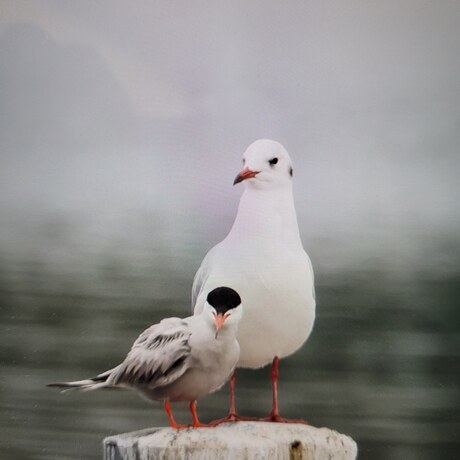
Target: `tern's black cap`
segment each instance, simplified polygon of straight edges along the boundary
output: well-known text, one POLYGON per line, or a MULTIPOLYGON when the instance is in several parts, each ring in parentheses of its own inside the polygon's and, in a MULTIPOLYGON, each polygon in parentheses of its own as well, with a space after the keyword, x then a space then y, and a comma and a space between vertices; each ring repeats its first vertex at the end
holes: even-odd
POLYGON ((241 299, 238 293, 234 290, 228 287, 218 287, 213 290, 209 293, 207 297, 207 301, 217 312, 223 314, 229 310, 238 307, 241 303, 241 299))

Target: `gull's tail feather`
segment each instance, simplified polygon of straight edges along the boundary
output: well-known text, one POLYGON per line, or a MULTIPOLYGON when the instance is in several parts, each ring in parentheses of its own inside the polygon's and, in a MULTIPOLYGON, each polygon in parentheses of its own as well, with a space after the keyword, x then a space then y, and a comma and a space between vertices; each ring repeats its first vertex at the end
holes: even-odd
POLYGON ((96 390, 102 388, 114 388, 114 386, 106 382, 108 378, 116 368, 114 368, 96 376, 95 378, 87 379, 76 381, 51 383, 46 385, 48 387, 54 387, 61 388, 63 393, 74 390, 81 391, 89 391, 96 390))

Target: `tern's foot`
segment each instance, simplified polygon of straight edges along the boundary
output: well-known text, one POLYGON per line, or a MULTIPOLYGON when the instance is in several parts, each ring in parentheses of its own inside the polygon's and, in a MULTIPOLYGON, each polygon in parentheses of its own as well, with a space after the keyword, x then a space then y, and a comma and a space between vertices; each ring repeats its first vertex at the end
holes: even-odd
POLYGON ((200 421, 199 423, 183 425, 184 424, 179 424, 171 425, 171 428, 178 430, 188 429, 197 428, 210 428, 215 426, 211 424, 202 424, 200 421))
POLYGON ((191 425, 187 425, 179 424, 175 423, 170 425, 172 429, 181 430, 186 429, 191 427, 191 425))
POLYGON ((290 419, 282 417, 277 414, 272 414, 272 413, 267 416, 262 418, 259 418, 258 421, 266 422, 279 423, 303 424, 308 425, 308 422, 300 419, 290 419))
POLYGON ((208 424, 203 424, 205 423, 197 422, 199 423, 194 423, 191 425, 189 425, 189 427, 194 428, 213 428, 216 426, 212 424, 212 422, 208 424))
POLYGON ((243 421, 256 421, 257 419, 253 417, 247 417, 234 413, 229 413, 226 417, 212 421, 209 425, 214 427, 224 423, 233 423, 243 421))

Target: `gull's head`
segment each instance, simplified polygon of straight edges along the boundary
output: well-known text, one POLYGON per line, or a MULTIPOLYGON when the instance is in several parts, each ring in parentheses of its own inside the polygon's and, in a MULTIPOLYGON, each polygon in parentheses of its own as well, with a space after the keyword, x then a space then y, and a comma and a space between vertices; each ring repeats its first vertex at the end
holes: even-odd
POLYGON ((241 299, 238 293, 234 290, 228 287, 218 287, 209 292, 206 301, 206 306, 205 310, 213 319, 217 338, 219 331, 237 325, 242 317, 242 310, 241 299))
POLYGON ((257 188, 274 188, 288 186, 292 183, 293 170, 291 159, 288 153, 282 145, 275 141, 267 139, 260 139, 251 144, 247 149, 243 155, 243 169, 236 177, 234 181, 234 185, 244 181, 249 186, 257 188))

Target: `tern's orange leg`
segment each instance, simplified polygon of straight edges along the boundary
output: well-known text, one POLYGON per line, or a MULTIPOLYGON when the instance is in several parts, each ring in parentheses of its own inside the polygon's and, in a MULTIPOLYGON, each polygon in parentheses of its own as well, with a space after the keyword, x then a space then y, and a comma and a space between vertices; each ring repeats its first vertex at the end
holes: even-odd
POLYGON ((307 424, 307 422, 303 420, 289 419, 284 418, 279 415, 278 397, 278 390, 279 368, 279 359, 276 355, 273 361, 271 371, 272 393, 272 409, 267 417, 258 420, 263 421, 281 423, 290 423, 307 424))
POLYGON ((177 424, 174 418, 169 400, 166 399, 164 402, 164 408, 167 414, 170 424, 171 427, 175 429, 183 429, 188 427, 187 425, 183 425, 177 424))
POLYGON ((212 426, 216 426, 223 423, 227 423, 241 421, 253 421, 257 419, 249 417, 244 417, 237 414, 236 408, 235 397, 235 386, 237 373, 235 369, 230 380, 230 407, 229 414, 225 417, 211 422, 210 425, 212 426))

